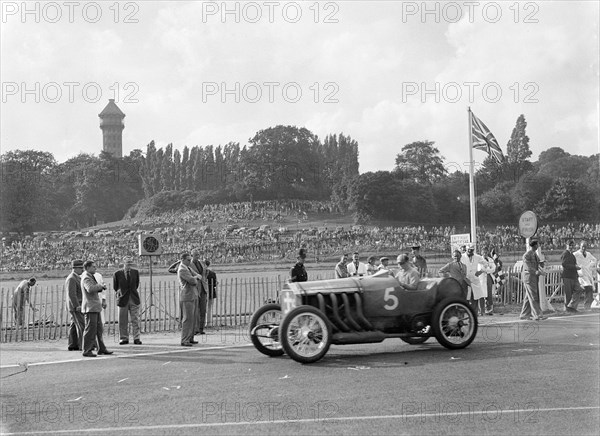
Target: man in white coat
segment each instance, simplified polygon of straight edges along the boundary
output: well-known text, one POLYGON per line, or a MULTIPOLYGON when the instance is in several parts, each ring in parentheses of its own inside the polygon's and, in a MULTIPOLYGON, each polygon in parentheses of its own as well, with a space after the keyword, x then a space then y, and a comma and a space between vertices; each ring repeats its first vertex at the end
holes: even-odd
POLYGON ((586 241, 581 241, 580 245, 580 249, 573 253, 577 263, 581 268, 578 272, 578 279, 580 284, 583 289, 585 294, 584 309, 590 311, 593 300, 594 288, 594 282, 593 277, 596 271, 597 260, 591 253, 587 251, 587 245, 586 241))
POLYGON ((367 276, 367 265, 359 261, 359 252, 354 252, 352 258, 352 262, 347 264, 347 271, 349 276, 367 276))
POLYGON ((479 311, 479 299, 487 297, 487 286, 482 286, 480 277, 482 274, 485 279, 485 267, 487 263, 483 257, 475 253, 475 248, 473 244, 470 244, 467 248, 467 253, 462 255, 461 262, 465 265, 466 277, 469 283, 469 290, 467 299, 469 299, 474 310, 477 312, 479 311))

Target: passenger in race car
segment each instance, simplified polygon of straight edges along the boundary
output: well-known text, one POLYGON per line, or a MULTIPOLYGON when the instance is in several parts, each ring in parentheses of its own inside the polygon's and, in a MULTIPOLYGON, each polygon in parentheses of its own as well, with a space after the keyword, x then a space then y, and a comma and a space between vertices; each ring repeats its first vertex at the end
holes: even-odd
POLYGON ((398 256, 397 258, 397 262, 400 268, 400 270, 395 277, 399 282, 402 287, 407 290, 417 290, 418 285, 420 278, 420 274, 416 268, 412 267, 408 254, 405 253, 398 256))

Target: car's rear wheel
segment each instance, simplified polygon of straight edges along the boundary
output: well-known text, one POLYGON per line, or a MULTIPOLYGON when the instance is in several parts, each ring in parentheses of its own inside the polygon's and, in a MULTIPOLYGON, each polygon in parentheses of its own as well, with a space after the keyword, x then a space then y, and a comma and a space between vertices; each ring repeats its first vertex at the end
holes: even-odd
POLYGON ((301 306, 294 309, 288 313, 282 322, 280 331, 282 347, 290 357, 300 363, 313 363, 321 359, 327 352, 331 344, 331 332, 328 326, 327 320, 321 311, 311 306, 301 306))
POLYGON ((475 312, 467 302, 463 300, 454 298, 449 298, 441 301, 435 308, 433 313, 432 322, 433 333, 440 344, 449 349, 458 349, 467 347, 474 339, 476 335, 478 326, 475 312))
POLYGON ((258 309, 252 317, 250 324, 250 334, 251 340, 256 349, 263 354, 271 357, 282 356, 284 353, 279 337, 280 326, 282 319, 282 312, 279 304, 267 304, 258 309))

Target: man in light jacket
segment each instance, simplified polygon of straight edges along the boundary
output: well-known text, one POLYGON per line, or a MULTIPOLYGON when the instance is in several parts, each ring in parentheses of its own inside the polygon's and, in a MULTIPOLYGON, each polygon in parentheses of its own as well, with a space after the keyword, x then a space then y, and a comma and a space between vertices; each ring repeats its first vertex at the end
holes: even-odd
POLYGON ((102 303, 99 294, 106 289, 106 285, 102 285, 98 284, 94 276, 96 271, 96 267, 93 261, 89 260, 83 263, 84 271, 81 277, 82 301, 82 311, 84 314, 85 324, 83 336, 83 356, 88 357, 96 357, 92 350, 97 340, 98 346, 98 355, 109 355, 114 353, 112 351, 108 351, 103 341, 103 326, 101 321, 100 314, 106 303, 102 303))
POLYGON ((197 287, 200 279, 197 274, 193 272, 190 266, 192 259, 190 253, 182 253, 181 260, 177 273, 180 284, 180 290, 179 294, 181 318, 182 329, 181 336, 181 345, 189 347, 198 342, 194 340, 194 336, 197 312, 198 308, 198 291, 197 287))

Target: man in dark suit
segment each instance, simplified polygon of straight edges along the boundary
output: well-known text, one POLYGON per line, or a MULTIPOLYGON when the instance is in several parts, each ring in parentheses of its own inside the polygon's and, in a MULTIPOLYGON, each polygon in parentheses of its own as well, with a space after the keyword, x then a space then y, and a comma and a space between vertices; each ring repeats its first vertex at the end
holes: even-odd
POLYGON ((132 331, 134 339, 134 344, 141 345, 140 334, 139 312, 140 298, 138 291, 139 283, 139 274, 138 270, 132 268, 133 262, 132 258, 125 258, 123 269, 116 271, 113 276, 113 287, 116 293, 117 305, 119 308, 119 321, 120 345, 128 344, 129 340, 128 323, 131 322, 132 331))
POLYGON ((190 347, 198 342, 194 340, 194 336, 198 306, 198 292, 197 288, 200 277, 192 271, 191 266, 192 259, 189 253, 182 253, 181 260, 177 273, 180 284, 180 290, 179 294, 182 330, 181 335, 181 346, 190 347))
POLYGON ((207 322, 207 326, 213 326, 213 313, 215 300, 217 297, 217 276, 215 272, 210 268, 210 259, 204 259, 204 263, 206 266, 206 275, 208 286, 207 317, 206 315, 207 322))
POLYGON ((198 299, 198 310, 196 311, 195 334, 199 334, 201 335, 205 334, 204 329, 206 321, 208 290, 207 275, 207 266, 200 259, 200 251, 196 249, 192 250, 192 257, 190 265, 189 265, 193 273, 199 277, 197 285, 198 299))
POLYGON ((66 295, 66 305, 67 309, 71 315, 72 320, 69 328, 68 343, 68 351, 82 350, 82 345, 84 325, 84 316, 82 312, 82 301, 81 278, 80 276, 83 272, 83 260, 74 260, 72 263, 72 271, 66 279, 65 283, 66 295))
POLYGON ((92 350, 97 340, 98 348, 98 354, 109 355, 114 353, 107 350, 102 337, 103 331, 103 327, 100 316, 103 305, 98 294, 106 289, 106 285, 102 285, 98 284, 94 276, 96 271, 96 267, 93 261, 87 260, 83 265, 84 271, 81 277, 82 301, 82 311, 84 314, 85 324, 83 338, 83 357, 96 357, 92 350))

